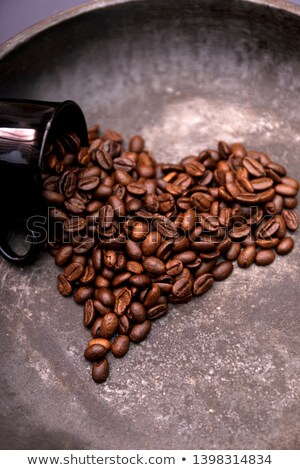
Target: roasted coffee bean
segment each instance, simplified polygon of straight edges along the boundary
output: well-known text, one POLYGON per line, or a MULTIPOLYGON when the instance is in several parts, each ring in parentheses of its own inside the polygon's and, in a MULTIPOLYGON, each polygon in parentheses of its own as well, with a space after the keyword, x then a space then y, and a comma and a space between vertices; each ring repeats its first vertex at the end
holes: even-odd
POLYGON ((292 210, 288 210, 284 209, 282 212, 283 217, 285 221, 287 227, 290 231, 294 231, 298 228, 299 224, 299 218, 296 212, 292 210))
POLYGON ((95 309, 99 312, 102 317, 111 311, 111 307, 106 306, 97 298, 98 296, 98 289, 95 289, 94 296, 95 297, 94 304, 95 309))
POLYGON ((248 236, 250 232, 250 228, 249 226, 245 224, 246 225, 234 225, 232 229, 229 231, 229 235, 232 240, 235 241, 240 241, 244 240, 248 236))
POLYGON ((251 245, 252 246, 248 246, 241 251, 237 259, 237 264, 238 264, 240 268, 247 268, 253 263, 256 256, 256 250, 255 246, 251 245))
POLYGON ((127 316, 125 315, 121 315, 123 316, 119 317, 119 330, 120 334, 129 334, 131 328, 129 320, 127 316))
POLYGON ((109 341, 109 340, 102 338, 94 338, 88 342, 88 346, 93 346, 95 344, 103 346, 106 350, 107 352, 111 349, 111 345, 109 341))
POLYGON ((63 225, 64 231, 66 232, 73 233, 77 233, 83 230, 86 226, 86 222, 84 218, 80 217, 72 217, 72 218, 65 221, 63 225))
POLYGON ((117 262, 117 255, 116 251, 112 250, 108 250, 104 252, 103 259, 104 264, 107 268, 112 269, 114 268, 117 262))
POLYGON ((191 250, 187 250, 176 254, 175 255, 173 259, 175 260, 179 260, 180 261, 185 265, 192 263, 195 261, 197 256, 195 252, 191 250))
POLYGON ((62 194, 68 199, 72 197, 76 188, 76 177, 75 173, 70 171, 65 171, 62 175, 59 181, 59 189, 62 194))
POLYGON ((151 285, 151 278, 146 274, 137 274, 139 275, 134 275, 130 277, 129 282, 130 284, 140 288, 143 288, 148 286, 151 285))
POLYGON ((100 287, 98 291, 98 293, 97 297, 104 305, 109 306, 114 306, 115 302, 115 298, 111 291, 111 290, 106 287, 100 287))
POLYGON ((191 199, 191 204, 198 210, 202 212, 204 211, 208 211, 213 201, 213 197, 212 199, 210 195, 204 193, 196 192, 191 196, 190 201, 191 199))
POLYGON ((235 243, 232 243, 231 247, 228 250, 224 255, 225 259, 228 261, 235 261, 238 257, 240 253, 241 249, 241 247, 240 243, 235 243))
POLYGON ((212 274, 206 273, 208 274, 203 274, 195 279, 194 283, 193 284, 193 294, 197 296, 202 295, 209 290, 214 282, 214 278, 213 278, 212 274))
POLYGON ((187 250, 189 247, 189 239, 184 236, 179 236, 174 240, 173 245, 174 252, 181 252, 187 250))
POLYGON ((286 184, 279 184, 275 186, 275 192, 283 196, 291 197, 296 195, 297 193, 297 188, 286 184))
POLYGON ((59 274, 57 278, 58 279, 57 286, 59 293, 63 296, 67 296, 71 295, 73 288, 72 290, 72 286, 70 283, 65 277, 64 275, 60 274, 59 274))
POLYGON ((149 320, 147 320, 141 324, 138 324, 134 325, 129 335, 130 340, 135 343, 137 343, 143 341, 147 337, 150 332, 152 324, 149 320))
POLYGON ((83 191, 92 191, 98 187, 100 179, 96 176, 90 176, 88 177, 80 178, 78 181, 77 185, 80 190, 83 191))
POLYGON ((244 157, 242 161, 242 165, 246 168, 250 175, 257 177, 255 178, 261 177, 265 175, 265 170, 263 166, 263 165, 256 160, 250 157, 244 157))
POLYGON ((167 303, 162 303, 148 309, 147 314, 148 319, 152 321, 156 320, 163 317, 164 316, 168 313, 168 308, 167 303))
POLYGON ((56 265, 60 266, 64 266, 69 260, 72 256, 73 252, 73 249, 71 245, 64 245, 58 250, 56 255, 55 257, 55 261, 56 265))
POLYGON ((95 321, 91 329, 91 333, 93 338, 99 338, 100 334, 100 329, 103 319, 102 317, 98 317, 95 321))
POLYGON ((143 301, 144 302, 144 306, 145 308, 149 308, 153 306, 157 303, 159 298, 161 294, 161 290, 158 284, 153 284, 152 287, 147 290, 147 292, 143 301))
POLYGON ((265 177, 261 177, 261 178, 252 179, 251 181, 251 185, 252 185, 255 191, 264 191, 272 187, 273 185, 273 180, 270 178, 265 177))
POLYGON ((164 263, 160 259, 156 257, 151 256, 149 257, 145 257, 143 261, 143 266, 146 271, 151 274, 155 276, 159 276, 164 274, 166 269, 164 263))
POLYGON ((115 302, 115 306, 114 310, 117 315, 120 316, 124 314, 128 308, 131 302, 132 297, 132 293, 131 290, 126 287, 123 287, 117 296, 115 302))
POLYGON ((142 251, 138 243, 129 239, 127 240, 126 241, 126 252, 128 256, 131 260, 137 261, 141 259, 142 257, 142 251))
POLYGON ((212 274, 215 281, 221 281, 227 278, 232 273, 233 269, 233 265, 231 261, 225 261, 216 265, 212 271, 212 274))
POLYGON ((80 279, 81 284, 88 285, 86 284, 90 284, 94 281, 95 277, 95 271, 93 267, 94 266, 87 266, 85 269, 83 274, 81 278, 80 279))
POLYGON ((84 266, 80 263, 73 262, 67 266, 64 271, 64 275, 67 280, 67 281, 72 282, 76 281, 82 277, 84 270, 84 266))
POLYGON ((109 364, 107 360, 108 359, 102 359, 102 360, 98 362, 94 362, 92 368, 92 376, 93 380, 97 383, 102 383, 106 381, 108 377, 109 373, 109 364))
POLYGON ((297 205, 298 202, 296 197, 284 197, 284 207, 288 209, 294 209, 297 205))
MULTIPOLYGON (((129 272, 123 272, 119 274, 115 275, 114 271, 111 271, 112 275, 112 287, 117 287, 121 285, 126 283, 130 278, 132 274, 129 272)), ((103 270, 102 273, 103 275, 103 270)))
POLYGON ((173 251, 174 241, 169 239, 170 240, 166 240, 161 243, 156 252, 156 256, 161 260, 165 262, 167 261, 173 251))
POLYGON ((153 221, 153 225, 163 237, 168 238, 175 238, 177 235, 177 229, 173 222, 171 220, 164 216, 156 215, 158 216, 154 216, 153 221))
POLYGON ((269 239, 259 239, 256 241, 256 245, 260 248, 265 249, 270 249, 274 248, 278 245, 279 241, 279 238, 271 238, 269 239))
POLYGON ((258 238, 268 238, 274 236, 277 232, 279 228, 279 223, 276 219, 275 217, 268 220, 260 227, 259 228, 256 234, 258 238))
POLYGON ((84 286, 80 287, 79 287, 74 294, 74 299, 76 303, 80 304, 84 304, 88 299, 92 298, 94 290, 93 287, 89 286, 84 286))
POLYGON ((185 166, 185 170, 190 176, 198 178, 202 176, 204 173, 206 169, 204 165, 196 160, 195 158, 194 160, 190 160, 185 166))
POLYGON ((293 250, 294 246, 294 240, 290 237, 286 237, 279 242, 276 248, 276 252, 280 255, 286 255, 290 253, 293 250))
POLYGON ((130 343, 129 337, 125 335, 121 335, 117 337, 116 337, 111 346, 111 351, 114 356, 118 358, 125 356, 129 349, 130 343))
POLYGON ((94 344, 90 346, 89 346, 85 349, 84 354, 85 359, 91 362, 93 362, 97 361, 101 359, 106 355, 108 351, 107 350, 103 345, 99 344, 94 344))
POLYGON ((111 338, 116 332, 119 324, 117 315, 114 313, 110 312, 105 315, 101 324, 100 330, 99 332, 101 337, 107 339, 111 338))
POLYGON ((79 254, 87 253, 88 252, 94 247, 95 243, 95 242, 94 238, 88 237, 84 237, 73 249, 74 253, 79 254))
POLYGON ((130 306, 128 313, 128 315, 127 313, 129 319, 137 323, 143 323, 147 318, 147 316, 145 308, 141 303, 137 302, 133 302, 130 306))
POLYGON ((140 153, 143 151, 144 147, 144 139, 139 135, 135 135, 130 139, 129 146, 129 150, 132 152, 140 153))
POLYGON ((47 189, 42 192, 42 195, 46 202, 50 205, 59 205, 63 203, 65 199, 64 195, 60 193, 55 191, 51 191, 47 189))
POLYGON ((102 287, 109 287, 110 283, 108 279, 105 278, 101 275, 97 275, 95 279, 95 286, 100 289, 102 287))
POLYGON ((72 214, 76 215, 81 214, 85 211, 85 205, 83 201, 74 197, 69 199, 64 203, 65 209, 66 209, 72 214))
POLYGON ((192 283, 190 279, 185 277, 183 277, 177 280, 173 286, 172 291, 173 295, 176 297, 185 297, 185 296, 190 294, 192 289, 192 283))
POLYGON ((93 325, 96 318, 96 315, 93 301, 94 300, 90 299, 88 300, 87 300, 84 306, 84 311, 83 322, 84 326, 88 327, 89 328, 93 325))
POLYGON ((269 249, 262 249, 257 252, 255 259, 255 263, 259 266, 265 266, 271 264, 275 259, 275 254, 273 250, 269 249))
POLYGON ((126 265, 126 270, 134 274, 141 274, 144 270, 143 265, 135 261, 128 261, 126 265))
POLYGON ((182 272, 183 268, 183 264, 181 260, 176 259, 172 259, 166 263, 166 273, 171 276, 176 276, 180 274, 182 272))

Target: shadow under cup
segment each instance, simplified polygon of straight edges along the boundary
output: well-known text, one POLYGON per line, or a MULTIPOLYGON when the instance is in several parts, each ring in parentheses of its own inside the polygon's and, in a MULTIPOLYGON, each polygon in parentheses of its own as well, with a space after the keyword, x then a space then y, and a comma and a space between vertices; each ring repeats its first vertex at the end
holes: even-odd
POLYGON ((79 137, 82 146, 87 146, 87 130, 84 116, 79 106, 74 101, 65 101, 60 103, 23 100, 0 100, 0 254, 8 261, 20 264, 25 264, 32 261, 36 256, 47 236, 46 209, 41 197, 43 162, 44 157, 53 142, 59 137, 69 133, 74 133, 79 137))

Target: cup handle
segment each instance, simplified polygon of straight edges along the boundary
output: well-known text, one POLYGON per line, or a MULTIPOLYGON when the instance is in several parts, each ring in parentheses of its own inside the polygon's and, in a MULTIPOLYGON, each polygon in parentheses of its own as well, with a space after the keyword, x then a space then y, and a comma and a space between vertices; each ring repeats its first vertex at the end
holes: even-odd
POLYGON ((8 237, 9 229, 6 233, 2 233, 0 239, 0 254, 8 261, 12 263, 20 265, 24 264, 24 265, 29 263, 33 261, 37 256, 37 255, 40 250, 40 245, 37 243, 30 243, 29 249, 26 253, 21 255, 15 252, 8 242, 8 237))

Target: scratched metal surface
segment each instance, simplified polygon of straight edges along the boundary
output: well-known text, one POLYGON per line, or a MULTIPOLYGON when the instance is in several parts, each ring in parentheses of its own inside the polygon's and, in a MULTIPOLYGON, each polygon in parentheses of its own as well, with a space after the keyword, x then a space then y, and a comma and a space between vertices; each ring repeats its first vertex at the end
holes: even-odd
MULTIPOLYGON (((132 347, 125 358, 111 361, 111 373, 106 385, 96 386, 90 378, 90 366, 83 359, 82 352, 90 333, 82 327, 82 308, 69 299, 63 299, 56 292, 56 269, 52 259, 45 254, 32 266, 19 269, 0 261, 1 352, 1 448, 102 449, 177 449, 300 448, 300 406, 299 237, 296 233, 296 249, 286 258, 279 258, 267 268, 252 267, 246 271, 236 268, 229 279, 214 286, 210 292, 186 305, 172 306, 169 315, 156 323, 147 342, 132 347)), ((158 159, 173 161, 205 147, 215 146, 218 139, 243 141, 250 147, 264 150, 287 167, 292 176, 300 178, 299 148, 300 136, 300 54, 299 17, 295 6, 287 13, 285 2, 277 2, 278 9, 256 3, 237 1, 155 1, 99 2, 96 6, 79 9, 56 19, 57 25, 51 20, 24 36, 0 49, 0 79, 2 96, 56 100, 74 99, 81 105, 90 123, 100 122, 103 128, 114 127, 125 134, 141 132, 158 159)))

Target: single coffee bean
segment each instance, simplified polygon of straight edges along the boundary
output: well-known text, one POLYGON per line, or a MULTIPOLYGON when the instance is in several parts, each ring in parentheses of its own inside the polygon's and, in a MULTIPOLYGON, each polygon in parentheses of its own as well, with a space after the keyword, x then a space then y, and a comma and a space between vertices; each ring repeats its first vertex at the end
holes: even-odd
POLYGON ((72 218, 65 221, 63 225, 63 228, 65 232, 70 233, 76 233, 82 231, 86 226, 86 222, 84 218, 80 217, 72 217, 72 218))
POLYGON ((192 283, 190 279, 186 277, 181 277, 183 278, 178 279, 173 286, 172 291, 172 292, 175 297, 185 297, 185 296, 190 294, 192 289, 192 283))
POLYGON ((103 318, 103 320, 100 329, 100 336, 103 338, 108 339, 112 337, 116 332, 119 324, 117 315, 111 312, 106 314, 103 318))
POLYGON ((96 176, 90 176, 82 178, 79 179, 77 184, 78 188, 82 191, 90 191, 94 190, 98 186, 100 181, 98 177, 96 176))
POLYGON ((284 197, 284 207, 288 209, 294 209, 297 205, 298 201, 296 197, 284 197))
POLYGON ((297 188, 286 184, 277 184, 275 187, 275 189, 276 193, 281 195, 291 197, 296 195, 297 193, 297 188))
POLYGON ((57 278, 58 279, 57 286, 59 293, 63 296, 67 296, 71 295, 73 288, 72 290, 72 286, 69 282, 65 277, 64 275, 60 274, 59 274, 57 278))
POLYGON ((277 253, 282 256, 282 255, 286 255, 290 253, 293 250, 294 246, 294 240, 290 237, 286 237, 279 242, 276 248, 277 253))
POLYGON ((120 334, 123 334, 128 335, 130 331, 131 327, 128 317, 125 315, 121 315, 123 316, 119 317, 119 330, 120 334))
POLYGON ((109 373, 109 364, 107 360, 108 359, 102 359, 102 360, 98 362, 94 362, 92 368, 92 376, 93 380, 97 383, 102 383, 106 381, 108 377, 109 373))
MULTIPOLYGON (((115 275, 114 271, 112 271, 112 287, 117 287, 121 285, 126 283, 131 277, 132 274, 129 272, 123 272, 119 274, 115 275)), ((103 273, 104 269, 103 271, 102 269, 102 275, 103 273)))
POLYGON ((96 318, 96 314, 93 301, 94 300, 91 299, 87 300, 84 306, 84 310, 83 323, 87 328, 89 328, 93 325, 96 318))
POLYGON ((144 139, 139 135, 134 135, 130 140, 129 145, 129 149, 131 152, 140 153, 143 151, 144 147, 144 139))
POLYGON ((195 261, 197 256, 195 252, 191 250, 187 250, 180 253, 178 253, 174 255, 173 260, 181 261, 184 264, 182 265, 186 265, 195 261))
POLYGON ((139 274, 137 275, 133 275, 129 280, 129 282, 130 284, 139 288, 143 288, 148 286, 151 285, 151 278, 146 274, 139 274))
POLYGON ((91 346, 95 344, 103 346, 106 350, 107 352, 111 349, 111 345, 109 341, 109 340, 102 338, 94 338, 88 342, 88 346, 91 346))
POLYGON ((133 241, 129 239, 127 239, 126 242, 126 252, 128 256, 131 260, 137 261, 141 259, 142 257, 142 251, 138 243, 133 241))
POLYGON ((90 265, 86 267, 82 276, 80 279, 81 284, 85 285, 90 284, 94 281, 95 277, 95 271, 93 267, 93 266, 90 265))
POLYGON ((179 236, 174 240, 173 245, 174 252, 181 252, 187 250, 189 247, 189 241, 187 237, 183 236, 179 236))
POLYGON ((229 249, 225 254, 224 256, 227 261, 235 261, 238 257, 240 253, 241 249, 241 247, 240 243, 234 242, 236 243, 232 243, 231 247, 229 249))
POLYGON ((276 235, 277 232, 279 228, 279 223, 276 219, 275 217, 266 221, 263 225, 259 227, 258 231, 256 233, 257 237, 262 238, 269 238, 276 235))
POLYGON ((126 265, 126 270, 134 274, 140 274, 142 273, 144 269, 142 265, 142 264, 138 263, 140 262, 134 261, 128 261, 126 265))
POLYGON ((256 250, 255 246, 251 245, 249 246, 248 246, 242 250, 237 259, 237 264, 238 264, 240 268, 248 268, 254 261, 256 254, 256 250))
POLYGON ((156 230, 158 230, 161 235, 166 238, 176 238, 176 237, 178 233, 177 228, 173 222, 169 219, 167 217, 160 215, 158 215, 153 217, 153 225, 156 230))
POLYGON ((145 309, 146 308, 149 308, 155 305, 156 305, 161 294, 161 290, 158 284, 153 284, 149 290, 147 290, 147 294, 145 296, 144 301, 143 299, 145 309))
POLYGON ((265 170, 263 166, 263 165, 256 160, 250 157, 244 157, 242 161, 242 165, 246 168, 250 175, 257 177, 255 178, 261 177, 265 175, 265 170))
POLYGON ((233 228, 229 231, 229 235, 232 240, 237 241, 241 241, 245 239, 249 235, 250 231, 250 227, 247 225, 246 224, 242 225, 237 225, 237 224, 233 226, 233 228))
POLYGON ((148 257, 145 257, 143 261, 143 266, 146 271, 151 274, 155 276, 159 276, 164 274, 166 269, 164 263, 159 258, 152 256, 148 257))
POLYGON ((86 253, 92 249, 95 245, 95 239, 91 237, 84 237, 73 249, 74 253, 78 254, 82 254, 86 253))
POLYGON ((220 262, 220 263, 216 265, 212 271, 212 274, 215 281, 221 281, 227 278, 232 273, 233 269, 233 265, 231 261, 223 261, 225 262, 220 262))
POLYGON ((64 202, 65 209, 70 212, 70 213, 75 215, 82 214, 85 210, 85 205, 83 201, 73 197, 64 202))
POLYGON ((59 205, 63 203, 65 199, 64 195, 60 193, 55 191, 51 191, 47 189, 42 192, 42 195, 46 202, 50 205, 59 205))
POLYGON ((208 274, 203 274, 196 278, 193 284, 193 293, 195 296, 202 295, 209 290, 214 282, 214 278, 213 278, 212 274, 206 273, 208 274))
POLYGON ((174 242, 174 241, 169 239, 164 241, 163 241, 158 248, 156 252, 156 256, 161 260, 165 262, 166 262, 171 255, 173 250, 174 242))
POLYGON ((98 289, 95 289, 94 298, 95 296, 94 305, 94 306, 98 313, 99 312, 102 317, 111 311, 111 307, 105 306, 101 301, 97 299, 98 292, 98 289))
POLYGON ((128 336, 124 335, 120 335, 116 337, 111 346, 111 350, 113 355, 118 358, 125 356, 129 349, 130 343, 128 336))
POLYGON ((270 249, 274 248, 278 245, 279 241, 279 238, 271 238, 269 239, 259 239, 256 241, 256 245, 260 248, 265 249, 270 249))
POLYGON ((262 249, 257 252, 255 259, 255 263, 259 266, 265 266, 271 264, 275 259, 275 255, 274 251, 270 249, 265 249, 267 250, 262 249))
POLYGON ((147 314, 148 319, 152 321, 156 320, 163 317, 164 316, 168 313, 168 306, 166 302, 159 304, 152 307, 148 309, 147 314))
POLYGON ((55 261, 56 265, 60 266, 64 266, 72 256, 73 253, 73 249, 71 245, 64 245, 58 250, 56 255, 55 257, 55 261))
POLYGON ((142 304, 138 302, 133 302, 130 306, 128 313, 128 318, 133 321, 139 323, 143 323, 147 318, 146 310, 142 304))
POLYGON ((147 337, 150 332, 152 324, 149 320, 147 320, 141 324, 138 324, 134 325, 129 335, 130 340, 135 343, 137 343, 143 341, 147 337))
POLYGON ((92 298, 94 291, 93 287, 87 286, 83 287, 79 287, 74 294, 74 299, 76 303, 80 304, 84 304, 88 299, 92 298))
POLYGON ((91 329, 91 333, 93 338, 99 338, 100 336, 100 330, 103 319, 102 317, 98 317, 95 321, 91 329))
POLYGON ((90 346, 89 346, 85 349, 84 354, 85 359, 91 362, 94 362, 99 360, 104 357, 107 353, 108 352, 106 348, 103 345, 99 344, 94 344, 90 346))
POLYGON ((180 274, 182 272, 183 268, 183 264, 181 260, 176 259, 172 259, 166 263, 166 273, 171 276, 176 276, 180 274))
POLYGON ((109 287, 110 283, 108 279, 105 278, 101 275, 97 275, 95 279, 95 286, 100 289, 102 287, 109 287))
POLYGON ((252 179, 251 181, 251 185, 252 185, 255 191, 263 191, 268 189, 272 187, 273 185, 273 180, 270 178, 266 177, 262 177, 260 178, 252 179))
POLYGON ((294 231, 298 228, 299 224, 299 218, 296 212, 292 210, 288 210, 284 209, 282 212, 283 217, 285 221, 287 227, 290 231, 294 231))
POLYGON ((83 274, 84 270, 84 266, 80 263, 73 262, 67 266, 64 271, 64 275, 66 279, 70 282, 73 282, 79 279, 80 279, 83 274))
POLYGON ((114 312, 119 316, 120 316, 124 314, 129 306, 131 302, 132 297, 132 293, 131 290, 126 287, 122 288, 118 295, 116 296, 114 312))
POLYGON ((100 287, 98 291, 98 293, 97 297, 104 305, 109 306, 114 306, 115 302, 115 298, 111 291, 111 290, 106 287, 100 287))

